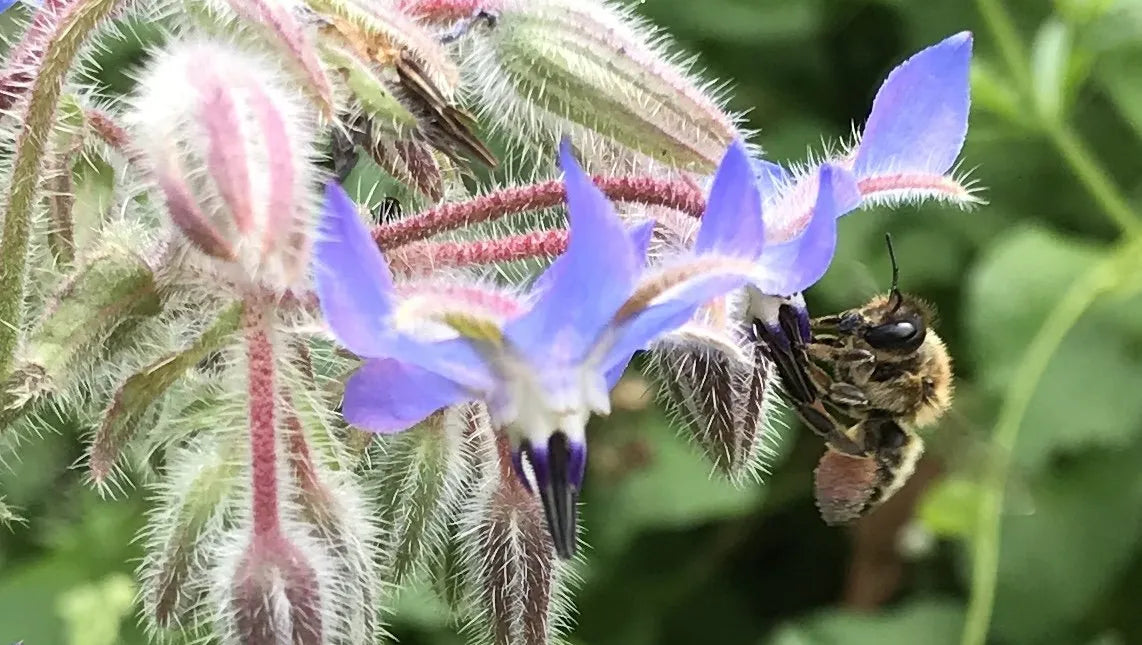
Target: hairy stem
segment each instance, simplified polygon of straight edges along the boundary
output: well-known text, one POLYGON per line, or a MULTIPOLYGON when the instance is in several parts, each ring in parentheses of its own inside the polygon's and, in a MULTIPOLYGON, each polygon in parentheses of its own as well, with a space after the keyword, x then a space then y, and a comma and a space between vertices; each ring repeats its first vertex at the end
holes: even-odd
POLYGON ((0 251, 0 381, 8 377, 19 336, 28 246, 32 216, 39 192, 42 167, 65 78, 87 36, 121 4, 124 0, 78 0, 66 8, 45 46, 42 65, 35 76, 22 128, 16 144, 0 251))
MULTIPOLYGON (((507 216, 555 207, 565 202, 566 196, 565 186, 561 180, 551 180, 537 184, 504 189, 461 202, 443 204, 401 221, 376 227, 373 232, 374 239, 382 249, 391 249, 447 231, 494 220, 507 216)), ((679 180, 669 180, 651 177, 595 177, 594 182, 611 200, 624 202, 667 207, 699 218, 705 208, 705 201, 699 190, 690 184, 679 180)))
POLYGON ((992 437, 997 461, 993 466, 978 511, 977 525, 973 542, 973 569, 969 605, 961 645, 985 645, 993 611, 998 573, 1001 515, 1008 466, 1025 413, 1054 354, 1070 330, 1099 296, 1120 282, 1126 267, 1131 274, 1137 271, 1137 257, 1142 251, 1142 243, 1136 242, 1122 248, 1094 266, 1073 283, 1048 315, 1029 345, 1007 392, 992 437))
POLYGON ((538 258, 548 258, 560 255, 566 248, 569 233, 564 229, 551 229, 494 239, 468 242, 417 242, 399 247, 388 254, 388 259, 394 270, 410 273, 425 272, 444 267, 471 266, 538 258))
POLYGON ((280 530, 279 517, 275 376, 275 357, 271 337, 270 319, 272 312, 269 303, 251 296, 245 301, 242 316, 242 328, 245 336, 248 372, 248 397, 250 452, 252 487, 252 511, 255 536, 276 534, 280 530))

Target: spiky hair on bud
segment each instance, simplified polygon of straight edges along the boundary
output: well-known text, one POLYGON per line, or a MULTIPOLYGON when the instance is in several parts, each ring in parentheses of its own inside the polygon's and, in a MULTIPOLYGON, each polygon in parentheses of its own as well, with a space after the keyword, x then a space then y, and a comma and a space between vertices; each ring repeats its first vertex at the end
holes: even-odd
POLYGON ((636 17, 629 8, 598 0, 505 0, 497 4, 487 26, 472 25, 460 40, 465 84, 477 102, 482 120, 509 136, 528 154, 529 142, 556 141, 561 135, 573 135, 587 161, 603 159, 612 168, 646 165, 636 160, 650 158, 667 166, 705 173, 712 173, 727 145, 740 136, 737 117, 725 111, 716 86, 698 79, 689 62, 669 53, 667 38, 636 17))
POLYGON ((557 559, 539 498, 526 488, 513 469, 510 443, 505 435, 497 435, 491 439, 496 443, 484 465, 483 485, 461 514, 461 568, 466 594, 463 606, 464 630, 474 642, 490 645, 546 645, 558 641, 570 626, 570 587, 577 582, 572 562, 557 559))
POLYGON ((305 112, 287 90, 288 76, 258 55, 219 41, 195 40, 175 44, 156 55, 141 77, 131 116, 136 141, 164 198, 171 222, 189 244, 211 259, 208 265, 239 285, 261 285, 280 290, 298 283, 305 271, 311 234, 310 216, 314 209, 312 150, 312 125, 305 112))

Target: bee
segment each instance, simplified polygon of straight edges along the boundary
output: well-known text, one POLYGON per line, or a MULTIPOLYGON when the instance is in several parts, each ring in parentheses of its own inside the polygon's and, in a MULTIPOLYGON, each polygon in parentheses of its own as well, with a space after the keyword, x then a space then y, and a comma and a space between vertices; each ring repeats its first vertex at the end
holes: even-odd
POLYGON ((925 448, 916 430, 932 424, 944 415, 951 405, 953 390, 952 361, 943 342, 932 328, 935 321, 933 310, 922 301, 899 290, 899 270, 890 237, 886 236, 892 268, 892 285, 888 294, 875 297, 861 307, 810 321, 809 334, 797 333, 791 310, 779 312, 779 320, 789 342, 774 338, 764 325, 755 323, 755 332, 776 365, 795 408, 808 427, 826 440, 827 449, 815 472, 816 502, 826 524, 844 524, 863 516, 895 494, 911 476, 925 448))

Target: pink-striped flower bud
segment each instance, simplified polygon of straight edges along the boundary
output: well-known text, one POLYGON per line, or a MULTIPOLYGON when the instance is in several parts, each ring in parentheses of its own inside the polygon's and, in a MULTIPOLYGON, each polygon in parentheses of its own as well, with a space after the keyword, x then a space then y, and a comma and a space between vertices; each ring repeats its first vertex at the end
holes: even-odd
MULTIPOLYGON (((686 65, 680 64, 661 45, 663 39, 629 12, 596 0, 505 0, 489 4, 487 26, 471 25, 462 41, 466 55, 461 66, 486 119, 525 141, 557 140, 561 134, 574 134, 576 141, 595 139, 603 156, 617 160, 630 157, 632 151, 670 165, 696 171, 713 172, 728 144, 738 136, 735 121, 712 95, 709 84, 695 78, 686 65)), ((451 14, 448 5, 470 6, 471 2, 406 3, 419 14, 451 14)))
POLYGON ((142 77, 132 113, 137 139, 165 201, 170 220, 186 241, 214 261, 213 265, 238 285, 263 285, 279 289, 294 284, 305 271, 310 241, 311 125, 291 94, 284 89, 288 76, 260 58, 222 43, 205 41, 180 44, 157 56, 142 77))

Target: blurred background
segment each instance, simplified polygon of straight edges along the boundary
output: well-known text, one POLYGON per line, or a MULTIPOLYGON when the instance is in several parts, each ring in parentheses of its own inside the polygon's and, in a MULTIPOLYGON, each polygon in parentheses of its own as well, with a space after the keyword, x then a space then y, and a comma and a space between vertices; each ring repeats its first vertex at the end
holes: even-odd
MULTIPOLYGON (((964 29, 975 32, 972 119, 963 161, 989 204, 967 213, 937 206, 861 212, 841 220, 841 248, 828 276, 808 294, 812 311, 821 315, 856 306, 889 284, 883 233, 893 234, 904 288, 934 302, 940 313, 939 329, 957 363, 956 405, 950 417, 928 433, 929 453, 908 486, 873 515, 844 530, 824 526, 812 502, 812 473, 823 447, 791 417, 771 440, 776 451, 764 483, 739 489, 710 477, 709 466, 671 430, 639 379, 627 379, 616 393, 616 414, 592 428, 592 459, 582 515, 590 548, 576 599, 578 619, 569 641, 583 645, 716 644, 779 645, 959 643, 966 616, 978 626, 987 615, 969 612, 993 605, 990 644, 1122 645, 1142 642, 1142 245, 1142 3, 1137 0, 642 0, 637 10, 668 31, 716 77, 734 82, 733 108, 748 109, 760 143, 774 161, 796 161, 843 136, 864 119, 876 89, 890 69, 913 52, 964 29), (972 549, 986 555, 979 575, 972 575, 972 549), (998 553, 997 567, 985 566, 990 553, 998 553)), ((137 488, 107 502, 85 487, 73 464, 83 452, 79 429, 62 427, 59 433, 28 442, 0 470, 0 490, 27 520, 0 531, 0 643, 99 645, 145 642, 132 617, 132 569, 141 552, 133 542, 147 501, 137 488)), ((429 591, 404 592, 391 630, 404 644, 461 644, 429 591)), ((129 89, 126 71, 142 53, 134 43, 108 51, 98 76, 111 92, 129 89)))

